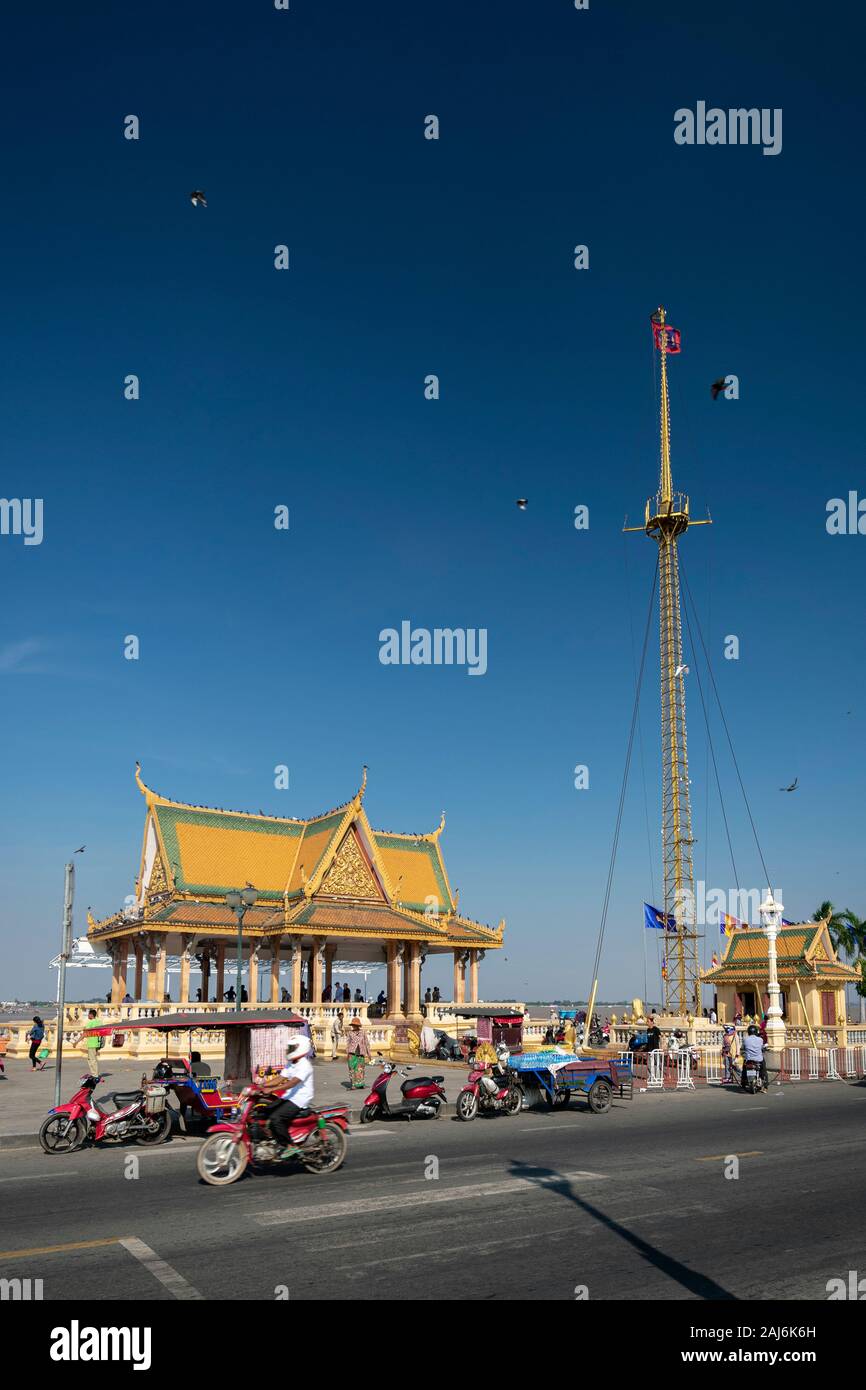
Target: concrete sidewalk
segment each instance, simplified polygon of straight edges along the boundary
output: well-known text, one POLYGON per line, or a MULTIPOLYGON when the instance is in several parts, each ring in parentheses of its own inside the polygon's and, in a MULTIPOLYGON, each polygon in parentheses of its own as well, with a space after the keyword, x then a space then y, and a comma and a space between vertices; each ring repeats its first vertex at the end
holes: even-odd
MULTIPOLYGON (((0 1149, 33 1147, 40 1126, 54 1102, 55 1064, 49 1061, 44 1072, 33 1072, 27 1059, 6 1059, 5 1079, 0 1076, 0 1149)), ((364 1089, 350 1090, 347 1062, 316 1059, 314 1065, 315 1103, 320 1106, 327 1104, 348 1104, 352 1122, 359 1122, 361 1105, 372 1083, 379 1074, 379 1063, 367 1065, 364 1089)), ((142 1074, 151 1075, 155 1061, 114 1061, 103 1054, 104 1079, 96 1093, 134 1090, 140 1085, 142 1074)), ((443 1074, 449 1112, 453 1113, 454 1102, 468 1075, 465 1063, 415 1062, 410 1075, 443 1074)), ((61 1101, 67 1101, 78 1087, 80 1077, 87 1074, 86 1060, 77 1053, 63 1059, 61 1101)), ((392 1103, 398 1103, 401 1077, 395 1075, 388 1088, 392 1103)), ((221 1075, 222 1062, 217 1058, 208 1062, 213 1075, 221 1075)))

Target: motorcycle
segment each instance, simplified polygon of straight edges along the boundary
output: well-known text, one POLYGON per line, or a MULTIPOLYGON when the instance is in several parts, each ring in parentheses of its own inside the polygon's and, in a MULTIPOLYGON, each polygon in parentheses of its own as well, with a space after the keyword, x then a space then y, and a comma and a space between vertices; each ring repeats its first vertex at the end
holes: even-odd
POLYGON ((277 1102, 273 1095, 252 1084, 243 1089, 239 1097, 234 1120, 213 1126, 198 1151, 196 1164, 199 1177, 209 1185, 226 1186, 237 1181, 251 1164, 253 1168, 298 1160, 309 1172, 320 1175, 334 1172, 342 1166, 347 1152, 348 1111, 346 1106, 329 1106, 319 1111, 309 1108, 300 1111, 289 1124, 289 1144, 297 1151, 283 1159, 284 1144, 271 1130, 269 1117, 277 1102))
POLYGON ((457 1117, 462 1121, 471 1122, 478 1113, 493 1113, 500 1112, 513 1116, 521 1111, 523 1098, 521 1090, 509 1075, 508 1070, 501 1061, 495 1065, 496 1076, 492 1065, 477 1064, 470 1073, 467 1082, 458 1095, 456 1106, 457 1117))
POLYGON ((416 1118, 436 1118, 440 1109, 446 1098, 442 1085, 445 1077, 439 1076, 408 1078, 409 1067, 399 1073, 407 1078, 401 1085, 402 1101, 391 1107, 387 1097, 388 1082, 397 1069, 393 1062, 384 1062, 382 1070, 365 1101, 360 1114, 361 1123, 366 1124, 378 1119, 405 1118, 409 1120, 416 1118))
POLYGON ((745 1084, 744 1089, 751 1094, 757 1094, 763 1092, 766 1088, 766 1083, 762 1075, 760 1062, 753 1059, 746 1059, 743 1064, 743 1068, 745 1075, 745 1084))
POLYGON ((134 1139, 139 1145, 152 1146, 160 1144, 168 1138, 171 1128, 171 1114, 166 1105, 167 1088, 144 1081, 140 1090, 125 1093, 115 1092, 95 1099, 92 1092, 105 1077, 88 1075, 81 1078, 81 1087, 66 1104, 52 1108, 39 1130, 39 1143, 47 1154, 68 1153, 78 1150, 89 1140, 93 1143, 134 1139), (112 1111, 102 1108, 109 1102, 115 1107, 112 1111))
POLYGON ((437 1030, 437 1041, 434 1050, 430 1056, 432 1060, 448 1061, 461 1060, 463 1056, 460 1043, 445 1031, 437 1030))

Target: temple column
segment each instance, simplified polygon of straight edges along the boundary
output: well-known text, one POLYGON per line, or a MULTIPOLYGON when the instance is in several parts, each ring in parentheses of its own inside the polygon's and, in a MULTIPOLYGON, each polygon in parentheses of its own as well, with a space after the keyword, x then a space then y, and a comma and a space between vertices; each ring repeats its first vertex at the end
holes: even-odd
POLYGON ((156 966, 155 997, 158 1002, 163 1002, 165 993, 166 981, 166 938, 164 934, 158 937, 156 951, 156 966))
POLYGON ((453 979, 453 1002, 461 1004, 465 1003, 465 965, 464 952, 460 950, 454 950, 453 955, 454 962, 453 979))
POLYGON ((469 1003, 478 1003, 478 954, 477 950, 473 949, 469 953, 469 1003))
POLYGON ((402 1020, 401 977, 401 959, 399 943, 394 942, 387 942, 387 980, 386 984, 387 1002, 387 1017, 393 1020, 402 1020))
POLYGON ((115 943, 112 949, 113 964, 111 1004, 120 1004, 126 991, 126 980, 128 957, 128 943, 125 939, 115 943))
POLYGON ((133 945, 135 964, 135 972, 134 997, 137 1002, 142 999, 143 977, 144 953, 141 942, 136 941, 133 945))
POLYGON ((313 1005, 320 1006, 322 1001, 323 983, 323 972, 324 958, 321 938, 314 938, 310 958, 309 989, 309 1000, 313 1005))
POLYGON ((291 969, 291 1004, 296 1007, 301 1004, 301 985, 302 951, 301 946, 299 942, 292 944, 291 969))
POLYGON ((253 939, 249 944, 248 965, 248 1002, 254 1004, 258 1002, 258 960, 259 944, 258 939, 253 939))
MULTIPOLYGON (((225 984, 225 960, 226 948, 225 943, 219 943, 216 948, 216 983, 215 998, 217 1002, 224 1002, 225 984)), ((202 986, 202 999, 205 1000, 205 990, 202 986)))
POLYGON ((189 947, 192 940, 192 935, 182 935, 181 940, 179 993, 179 1003, 185 1005, 189 1003, 190 952, 189 947))
POLYGON ((161 993, 159 993, 159 948, 157 938, 149 933, 146 944, 147 954, 147 1001, 153 1003, 161 1001, 161 993))
POLYGON ((406 1017, 410 1022, 421 1023, 420 1001, 421 967, 421 943, 411 941, 408 945, 404 959, 404 988, 406 1017))
POLYGON ((333 985, 333 966, 337 951, 337 944, 327 946, 324 953, 325 959, 325 970, 324 989, 327 991, 332 991, 333 985))
POLYGON ((277 1005, 280 1001, 280 985, 279 981, 280 975, 281 945, 280 938, 276 938, 272 943, 271 948, 270 971, 270 1002, 272 1006, 277 1005))

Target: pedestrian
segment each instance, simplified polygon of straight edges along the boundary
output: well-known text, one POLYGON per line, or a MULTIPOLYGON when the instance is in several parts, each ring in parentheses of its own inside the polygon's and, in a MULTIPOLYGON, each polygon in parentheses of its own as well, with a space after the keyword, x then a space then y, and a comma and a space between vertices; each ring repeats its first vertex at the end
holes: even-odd
MULTIPOLYGON (((86 1052, 89 1072, 94 1076, 99 1076, 98 1053, 104 1044, 104 1039, 99 1035, 84 1036, 84 1047, 86 1052)), ((103 1026, 102 1020, 98 1017, 96 1010, 91 1008, 88 1012, 87 1028, 91 1029, 103 1026)))
POLYGON ((339 1045, 341 1040, 343 1031, 341 1011, 336 1010, 331 1025, 330 1033, 331 1041, 331 1060, 337 1059, 339 1045))
POLYGON ((716 1024, 718 1020, 717 1015, 715 1008, 711 1008, 709 1015, 710 1021, 712 1024, 716 1024))
POLYGON ((352 1003, 351 989, 350 986, 347 982, 343 988, 343 992, 342 999, 343 1003, 352 1003))
POLYGON ((322 994, 322 1002, 327 1003, 331 1002, 332 988, 330 985, 326 985, 322 994))
POLYGON ((236 992, 234 986, 230 986, 226 992, 224 997, 226 1001, 234 1003, 236 999, 236 992))
POLYGON ((432 1000, 433 1003, 439 1003, 441 998, 439 986, 435 986, 433 989, 432 1000))
POLYGON ((732 1057, 733 1049, 736 1039, 736 1033, 733 1025, 725 1025, 721 1049, 721 1054, 724 1070, 723 1082, 729 1083, 734 1081, 732 1057))
POLYGON ((334 1003, 342 1003, 342 988, 338 981, 334 981, 331 996, 334 1003))
POLYGON ((424 999, 424 1003, 428 1004, 432 1002, 432 993, 430 987, 428 986, 425 992, 424 999))
POLYGON ((281 1003, 289 1003, 289 993, 287 988, 283 987, 281 991, 281 1003))
POLYGON ((350 1089, 363 1089, 366 1063, 370 1059, 371 1053, 366 1031, 362 1026, 360 1018, 354 1017, 351 1021, 350 1028, 347 1038, 347 1057, 350 1080, 350 1089))
POLYGON ((362 992, 360 988, 356 988, 354 999, 354 1003, 358 1004, 364 1002, 364 997, 362 992))
POLYGON ((43 1021, 39 1015, 33 1015, 33 1025, 27 1035, 30 1042, 29 1056, 31 1063, 31 1070, 44 1069, 44 1061, 41 1068, 37 1068, 37 1055, 45 1036, 45 1030, 43 1021))

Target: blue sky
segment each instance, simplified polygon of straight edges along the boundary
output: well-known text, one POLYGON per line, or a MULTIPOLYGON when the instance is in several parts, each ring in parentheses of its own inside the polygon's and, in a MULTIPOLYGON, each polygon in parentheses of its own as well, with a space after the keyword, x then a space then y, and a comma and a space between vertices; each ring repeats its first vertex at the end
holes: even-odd
MULTIPOLYGON (((244 4, 46 5, 6 18, 0 102, 6 131, 2 372, 3 496, 44 498, 44 543, 1 536, 4 940, 0 996, 52 993, 65 860, 80 843, 76 929, 122 904, 136 873, 144 811, 132 771, 177 800, 306 816, 348 799, 369 764, 367 809, 376 827, 427 831, 448 811, 443 851, 463 909, 484 922, 507 918, 506 950, 481 972, 488 998, 587 992, 630 717, 634 664, 655 557, 646 537, 620 535, 625 513, 637 524, 658 472, 649 313, 664 301, 684 340, 672 369, 673 477, 715 525, 689 534, 682 547, 771 874, 791 916, 808 915, 824 896, 865 913, 862 844, 864 538, 827 536, 826 500, 866 486, 862 462, 860 260, 862 114, 857 110, 863 22, 851 7, 823 25, 811 4, 730 2, 723 11, 596 0, 582 13, 566 1, 413 4, 294 0, 287 14, 254 0, 244 4), (783 108, 783 152, 675 145, 673 111, 697 104, 783 108), (418 626, 486 627, 489 671, 380 665, 378 632, 406 618, 418 626), (708 385, 728 371, 740 377, 740 400, 712 402, 708 385), (140 375, 141 400, 123 400, 125 374, 140 375), (740 661, 721 659, 726 633, 739 635, 740 661), (590 790, 573 789, 574 764, 590 765, 590 790), (575 244, 590 246, 590 270, 572 269, 575 244), (423 399, 426 374, 440 375, 441 399, 423 399), (273 789, 276 763, 290 766, 290 790, 273 789), (272 268, 278 243, 290 246, 291 270, 272 268), (289 532, 272 527, 277 504, 291 508, 289 532), (440 116, 440 140, 422 138, 427 114, 440 116), (142 122, 137 143, 122 138, 128 113, 142 122), (572 527, 578 503, 590 507, 589 531, 572 527), (124 660, 123 639, 139 636, 140 660, 124 660), (190 189, 206 190, 207 210, 190 206, 190 189)), ((643 993, 642 902, 652 891, 639 761, 634 765, 601 976, 606 998, 643 993)), ((688 687, 697 869, 713 887, 733 886, 714 789, 706 824, 706 743, 693 675, 688 687)), ((657 653, 655 626, 641 716, 653 849, 659 821, 657 653)), ((719 735, 719 755, 742 884, 761 887, 759 865, 719 735)))

